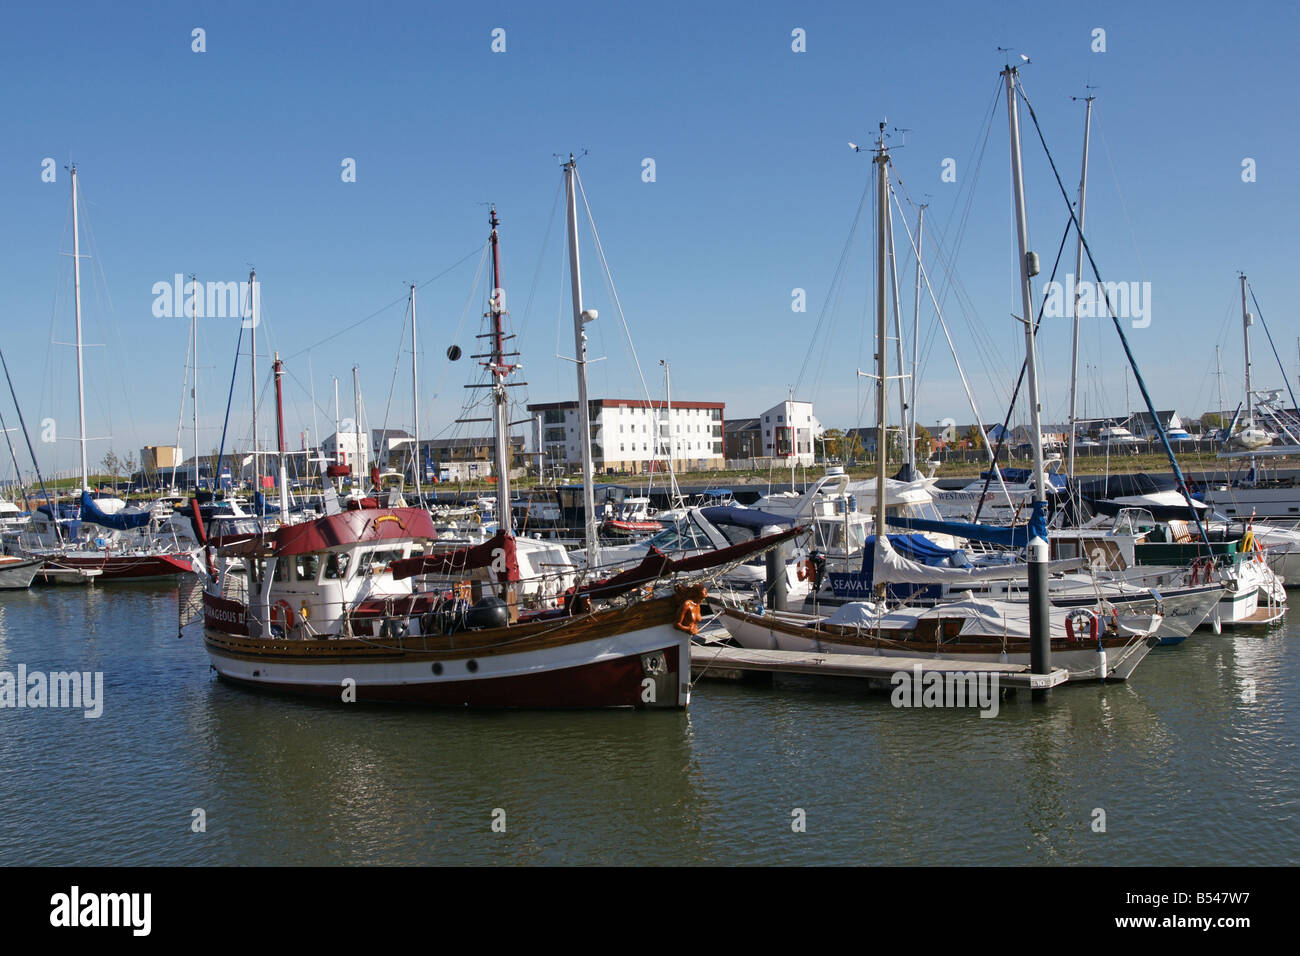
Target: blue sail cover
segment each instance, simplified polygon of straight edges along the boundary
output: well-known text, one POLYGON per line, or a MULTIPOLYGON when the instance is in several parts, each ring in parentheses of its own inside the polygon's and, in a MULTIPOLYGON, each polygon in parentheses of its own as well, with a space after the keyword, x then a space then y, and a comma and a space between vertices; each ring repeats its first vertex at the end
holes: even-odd
MULTIPOLYGON (((1001 468, 1001 475, 1004 481, 1016 484, 1027 484, 1033 481, 1033 470, 1028 468, 1001 468)), ((1050 488, 1061 492, 1067 488, 1067 478, 1058 472, 1046 472, 1045 477, 1050 488)), ((988 479, 993 475, 989 469, 980 473, 981 479, 988 479)))
MULTIPOLYGON (((60 502, 58 505, 58 520, 62 521, 67 520, 75 520, 79 518, 79 511, 78 507, 70 502, 60 502)), ((51 505, 48 502, 37 506, 36 510, 54 520, 55 516, 51 505)))
MULTIPOLYGON (((269 502, 261 491, 254 491, 254 514, 264 517, 269 514, 280 514, 280 508, 278 504, 273 504, 269 502)), ((296 513, 301 512, 303 506, 300 504, 291 504, 289 508, 290 513, 296 513)))
POLYGON ((113 530, 126 531, 147 526, 151 519, 151 511, 134 509, 128 512, 110 514, 101 510, 87 491, 83 489, 81 499, 81 519, 113 530))
POLYGON ((58 515, 56 520, 54 510, 49 503, 38 505, 36 511, 56 521, 62 528, 62 533, 74 539, 80 536, 81 523, 79 519, 79 508, 70 502, 61 502, 58 506, 58 515))
POLYGON ((963 522, 910 518, 886 515, 886 524, 892 527, 950 535, 1004 547, 1017 549, 1025 547, 1030 539, 1029 525, 1009 526, 995 526, 963 522))
MULTIPOLYGON (((862 569, 857 573, 830 572, 829 577, 833 593, 836 597, 853 599, 874 598, 874 573, 875 535, 867 537, 863 550, 862 569)), ((886 536, 891 545, 898 553, 915 562, 933 567, 944 566, 960 552, 940 547, 922 534, 891 534, 886 536)), ((886 596, 897 601, 918 596, 939 597, 940 587, 905 583, 891 583, 886 586, 886 596)), ((963 561, 958 566, 969 566, 969 562, 963 561)))
POLYGON ((1033 502, 1033 511, 1029 522, 1025 525, 1009 526, 996 526, 965 522, 924 519, 886 515, 886 525, 904 529, 945 534, 1013 549, 1025 548, 1032 538, 1038 537, 1047 540, 1047 503, 1043 501, 1033 502))
POLYGON ((701 509, 700 513, 706 520, 715 525, 725 525, 741 527, 759 531, 767 526, 787 527, 795 524, 791 518, 773 514, 756 509, 731 506, 709 506, 701 509))

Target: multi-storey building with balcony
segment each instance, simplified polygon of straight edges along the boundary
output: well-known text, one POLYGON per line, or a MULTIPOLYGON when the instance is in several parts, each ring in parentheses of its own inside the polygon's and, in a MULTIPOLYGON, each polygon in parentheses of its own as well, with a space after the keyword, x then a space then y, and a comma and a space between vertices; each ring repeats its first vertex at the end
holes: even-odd
MULTIPOLYGON (((596 472, 641 474, 655 471, 666 472, 670 458, 675 471, 720 470, 724 465, 724 402, 673 401, 670 407, 664 402, 635 399, 594 399, 589 402, 593 463, 596 472)), ((542 468, 549 471, 558 467, 570 472, 581 466, 580 409, 576 401, 528 405, 528 410, 534 419, 534 454, 540 454, 542 468)))

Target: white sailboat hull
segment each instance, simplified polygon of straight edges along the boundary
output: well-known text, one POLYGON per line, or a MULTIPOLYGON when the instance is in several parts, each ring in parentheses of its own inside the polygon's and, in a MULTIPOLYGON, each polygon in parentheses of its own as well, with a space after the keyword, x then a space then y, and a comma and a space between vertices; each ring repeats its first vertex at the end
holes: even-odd
MULTIPOLYGON (((824 632, 796 633, 797 628, 782 627, 781 623, 807 624, 816 620, 812 615, 768 614, 761 619, 726 612, 722 617, 722 622, 730 635, 743 647, 754 649, 770 649, 822 653, 840 653, 999 663, 1030 666, 1029 653, 961 651, 955 645, 947 647, 942 652, 838 642, 824 632)), ((1106 680, 1126 680, 1157 643, 1155 638, 1135 637, 1124 646, 1106 648, 1106 680)), ((1052 650, 1052 666, 1067 668, 1071 682, 1102 679, 1097 649, 1081 645, 1078 649, 1052 650)))

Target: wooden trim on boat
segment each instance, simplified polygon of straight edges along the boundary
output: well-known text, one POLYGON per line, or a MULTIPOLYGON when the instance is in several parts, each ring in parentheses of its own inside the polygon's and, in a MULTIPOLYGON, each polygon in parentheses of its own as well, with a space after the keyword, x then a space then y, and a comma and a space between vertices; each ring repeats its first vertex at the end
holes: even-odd
POLYGON ((577 616, 562 616, 479 630, 463 630, 450 635, 408 636, 404 638, 324 638, 303 640, 288 638, 255 638, 204 628, 205 646, 229 657, 270 662, 335 664, 348 661, 442 661, 536 651, 610 637, 630 631, 675 623, 681 615, 683 597, 668 595, 617 608, 604 609, 577 616))

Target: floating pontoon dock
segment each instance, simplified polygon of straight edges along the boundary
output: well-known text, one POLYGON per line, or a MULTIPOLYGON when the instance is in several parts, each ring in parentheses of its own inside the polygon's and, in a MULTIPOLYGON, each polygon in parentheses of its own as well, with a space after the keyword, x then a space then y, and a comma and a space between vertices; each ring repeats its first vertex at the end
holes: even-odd
POLYGON ((877 655, 810 652, 741 648, 720 644, 697 644, 692 647, 692 679, 741 680, 752 674, 776 674, 809 675, 866 679, 870 687, 891 689, 894 675, 903 672, 910 674, 988 673, 997 675, 999 687, 1044 691, 1065 683, 1069 677, 1067 669, 1055 667, 1047 674, 1030 673, 1028 666, 1004 663, 877 655))

